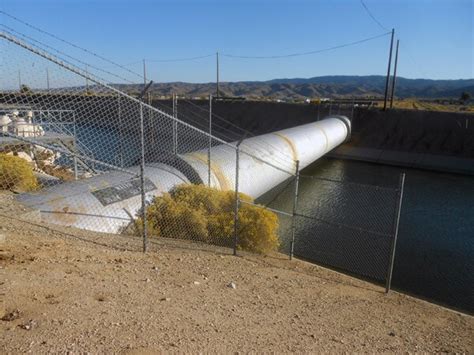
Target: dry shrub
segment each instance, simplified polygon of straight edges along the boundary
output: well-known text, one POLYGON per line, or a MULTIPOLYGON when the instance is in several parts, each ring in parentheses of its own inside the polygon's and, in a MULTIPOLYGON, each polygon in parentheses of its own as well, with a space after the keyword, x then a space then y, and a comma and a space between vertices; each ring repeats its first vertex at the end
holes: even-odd
POLYGON ((35 176, 31 165, 26 161, 20 157, 3 154, 0 154, 0 189, 4 190, 27 191, 32 191, 38 189, 38 182, 35 176))
MULTIPOLYGON (((221 191, 201 185, 179 185, 169 192, 155 198, 147 208, 147 224, 150 235, 172 238, 189 239, 201 241, 213 244, 228 246, 232 244, 234 229, 234 217, 235 195, 234 191, 221 191)), ((272 212, 257 206, 241 203, 239 210, 238 237, 238 245, 239 249, 262 253, 266 253, 279 249, 279 240, 277 235, 278 225, 278 217, 272 212)), ((238 194, 241 201, 253 202, 252 198, 244 194, 238 194)))

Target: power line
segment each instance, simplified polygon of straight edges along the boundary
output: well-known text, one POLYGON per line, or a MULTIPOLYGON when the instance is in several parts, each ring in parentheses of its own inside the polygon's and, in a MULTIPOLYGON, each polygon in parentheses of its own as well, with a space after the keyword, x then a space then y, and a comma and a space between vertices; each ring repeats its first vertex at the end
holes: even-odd
POLYGON ((173 59, 146 59, 147 62, 177 62, 190 61, 207 58, 215 56, 215 54, 207 54, 207 55, 192 57, 181 58, 173 59))
MULTIPOLYGON (((405 49, 405 51, 409 58, 417 68, 418 71, 425 77, 427 77, 426 73, 414 58, 411 53, 409 49, 404 45, 403 44, 403 40, 401 46, 401 47, 405 49)), ((360 0, 360 2, 363 7, 367 13, 377 25, 381 28, 385 30, 388 30, 372 13, 364 2, 364 0, 360 0)))
POLYGON ((360 0, 361 5, 362 5, 367 13, 378 26, 382 29, 386 31, 389 31, 389 29, 382 24, 381 23, 381 22, 377 20, 377 19, 371 12, 366 5, 363 0, 360 0))
POLYGON ((293 57, 310 55, 338 49, 363 43, 369 41, 385 36, 391 33, 390 31, 378 35, 351 42, 343 44, 322 49, 305 52, 287 54, 283 55, 261 56, 248 56, 228 54, 221 54, 224 56, 232 58, 251 59, 275 59, 293 57))
POLYGON ((93 52, 89 50, 72 43, 57 36, 28 23, 14 16, 9 14, 2 10, 0 10, 0 13, 22 24, 39 32, 47 35, 59 41, 71 46, 75 48, 83 51, 91 55, 120 68, 138 77, 142 78, 142 75, 130 70, 124 66, 114 62, 93 52))

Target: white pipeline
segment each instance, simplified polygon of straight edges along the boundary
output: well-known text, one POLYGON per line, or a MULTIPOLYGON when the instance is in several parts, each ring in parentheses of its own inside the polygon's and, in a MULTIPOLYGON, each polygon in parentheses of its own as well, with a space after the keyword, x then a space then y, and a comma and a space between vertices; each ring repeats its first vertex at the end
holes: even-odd
MULTIPOLYGON (((78 181, 68 182, 47 188, 37 193, 19 195, 18 200, 25 205, 40 211, 41 217, 48 222, 102 232, 116 233, 131 222, 131 216, 135 216, 141 206, 140 179, 125 172, 114 171, 78 181)), ((295 172, 295 161, 299 160, 301 170, 309 165, 348 139, 350 135, 350 121, 344 116, 333 116, 320 121, 246 139, 241 142, 239 158, 239 191, 256 198, 267 192, 292 176, 295 172)), ((147 164, 145 168, 145 184, 147 198, 159 195, 182 183, 207 183, 209 175, 208 149, 181 155, 172 161, 147 164)), ((236 149, 227 145, 219 145, 211 148, 211 186, 221 190, 234 190, 235 184, 236 149)), ((127 170, 139 173, 139 167, 132 167, 127 170)))

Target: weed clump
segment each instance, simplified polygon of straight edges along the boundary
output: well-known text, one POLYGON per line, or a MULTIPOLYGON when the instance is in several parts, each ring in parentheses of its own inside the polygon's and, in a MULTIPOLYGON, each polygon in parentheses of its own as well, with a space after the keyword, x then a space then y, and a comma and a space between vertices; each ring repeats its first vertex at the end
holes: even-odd
POLYGON ((0 154, 0 190, 12 190, 25 192, 26 191, 32 191, 38 189, 38 182, 35 176, 32 168, 30 164, 22 158, 15 156, 4 154, 0 154))
MULTIPOLYGON (((179 185, 169 192, 153 199, 146 211, 146 217, 149 234, 153 236, 195 240, 217 245, 228 246, 232 245, 234 232, 234 219, 235 191, 221 191, 201 185, 179 185)), ((241 203, 238 214, 238 248, 259 253, 266 253, 277 250, 280 244, 277 233, 278 229, 278 217, 272 212, 258 206, 241 203)), ((239 199, 246 202, 253 202, 252 198, 240 192, 239 199)))

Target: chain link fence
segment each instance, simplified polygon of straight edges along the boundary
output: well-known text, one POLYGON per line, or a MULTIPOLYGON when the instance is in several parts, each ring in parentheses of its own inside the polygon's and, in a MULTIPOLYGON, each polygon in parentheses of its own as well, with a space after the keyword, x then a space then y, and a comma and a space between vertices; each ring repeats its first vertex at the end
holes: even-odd
POLYGON ((104 79, 72 64, 63 57, 54 56, 43 48, 5 32, 1 32, 2 60, 2 79, 0 97, 0 189, 21 192, 16 199, 24 205, 40 212, 43 221, 100 232, 136 234, 143 238, 143 251, 147 250, 148 238, 184 239, 228 248, 235 254, 240 250, 259 252, 278 251, 291 257, 296 256, 378 281, 390 280, 401 190, 321 180, 313 181, 328 199, 319 199, 298 189, 300 180, 313 178, 300 175, 299 164, 288 151, 282 151, 277 145, 287 138, 274 135, 264 140, 254 139, 250 132, 240 129, 233 130, 212 121, 212 97, 209 103, 209 110, 188 111, 185 118, 180 112, 177 98, 173 97, 171 108, 154 107, 144 102, 147 87, 136 97, 119 90, 104 79), (279 208, 272 207, 274 202, 287 194, 286 204, 279 208), (37 73, 45 71, 49 74, 47 86, 37 73), (251 196, 259 196, 263 194, 256 202, 251 196))

